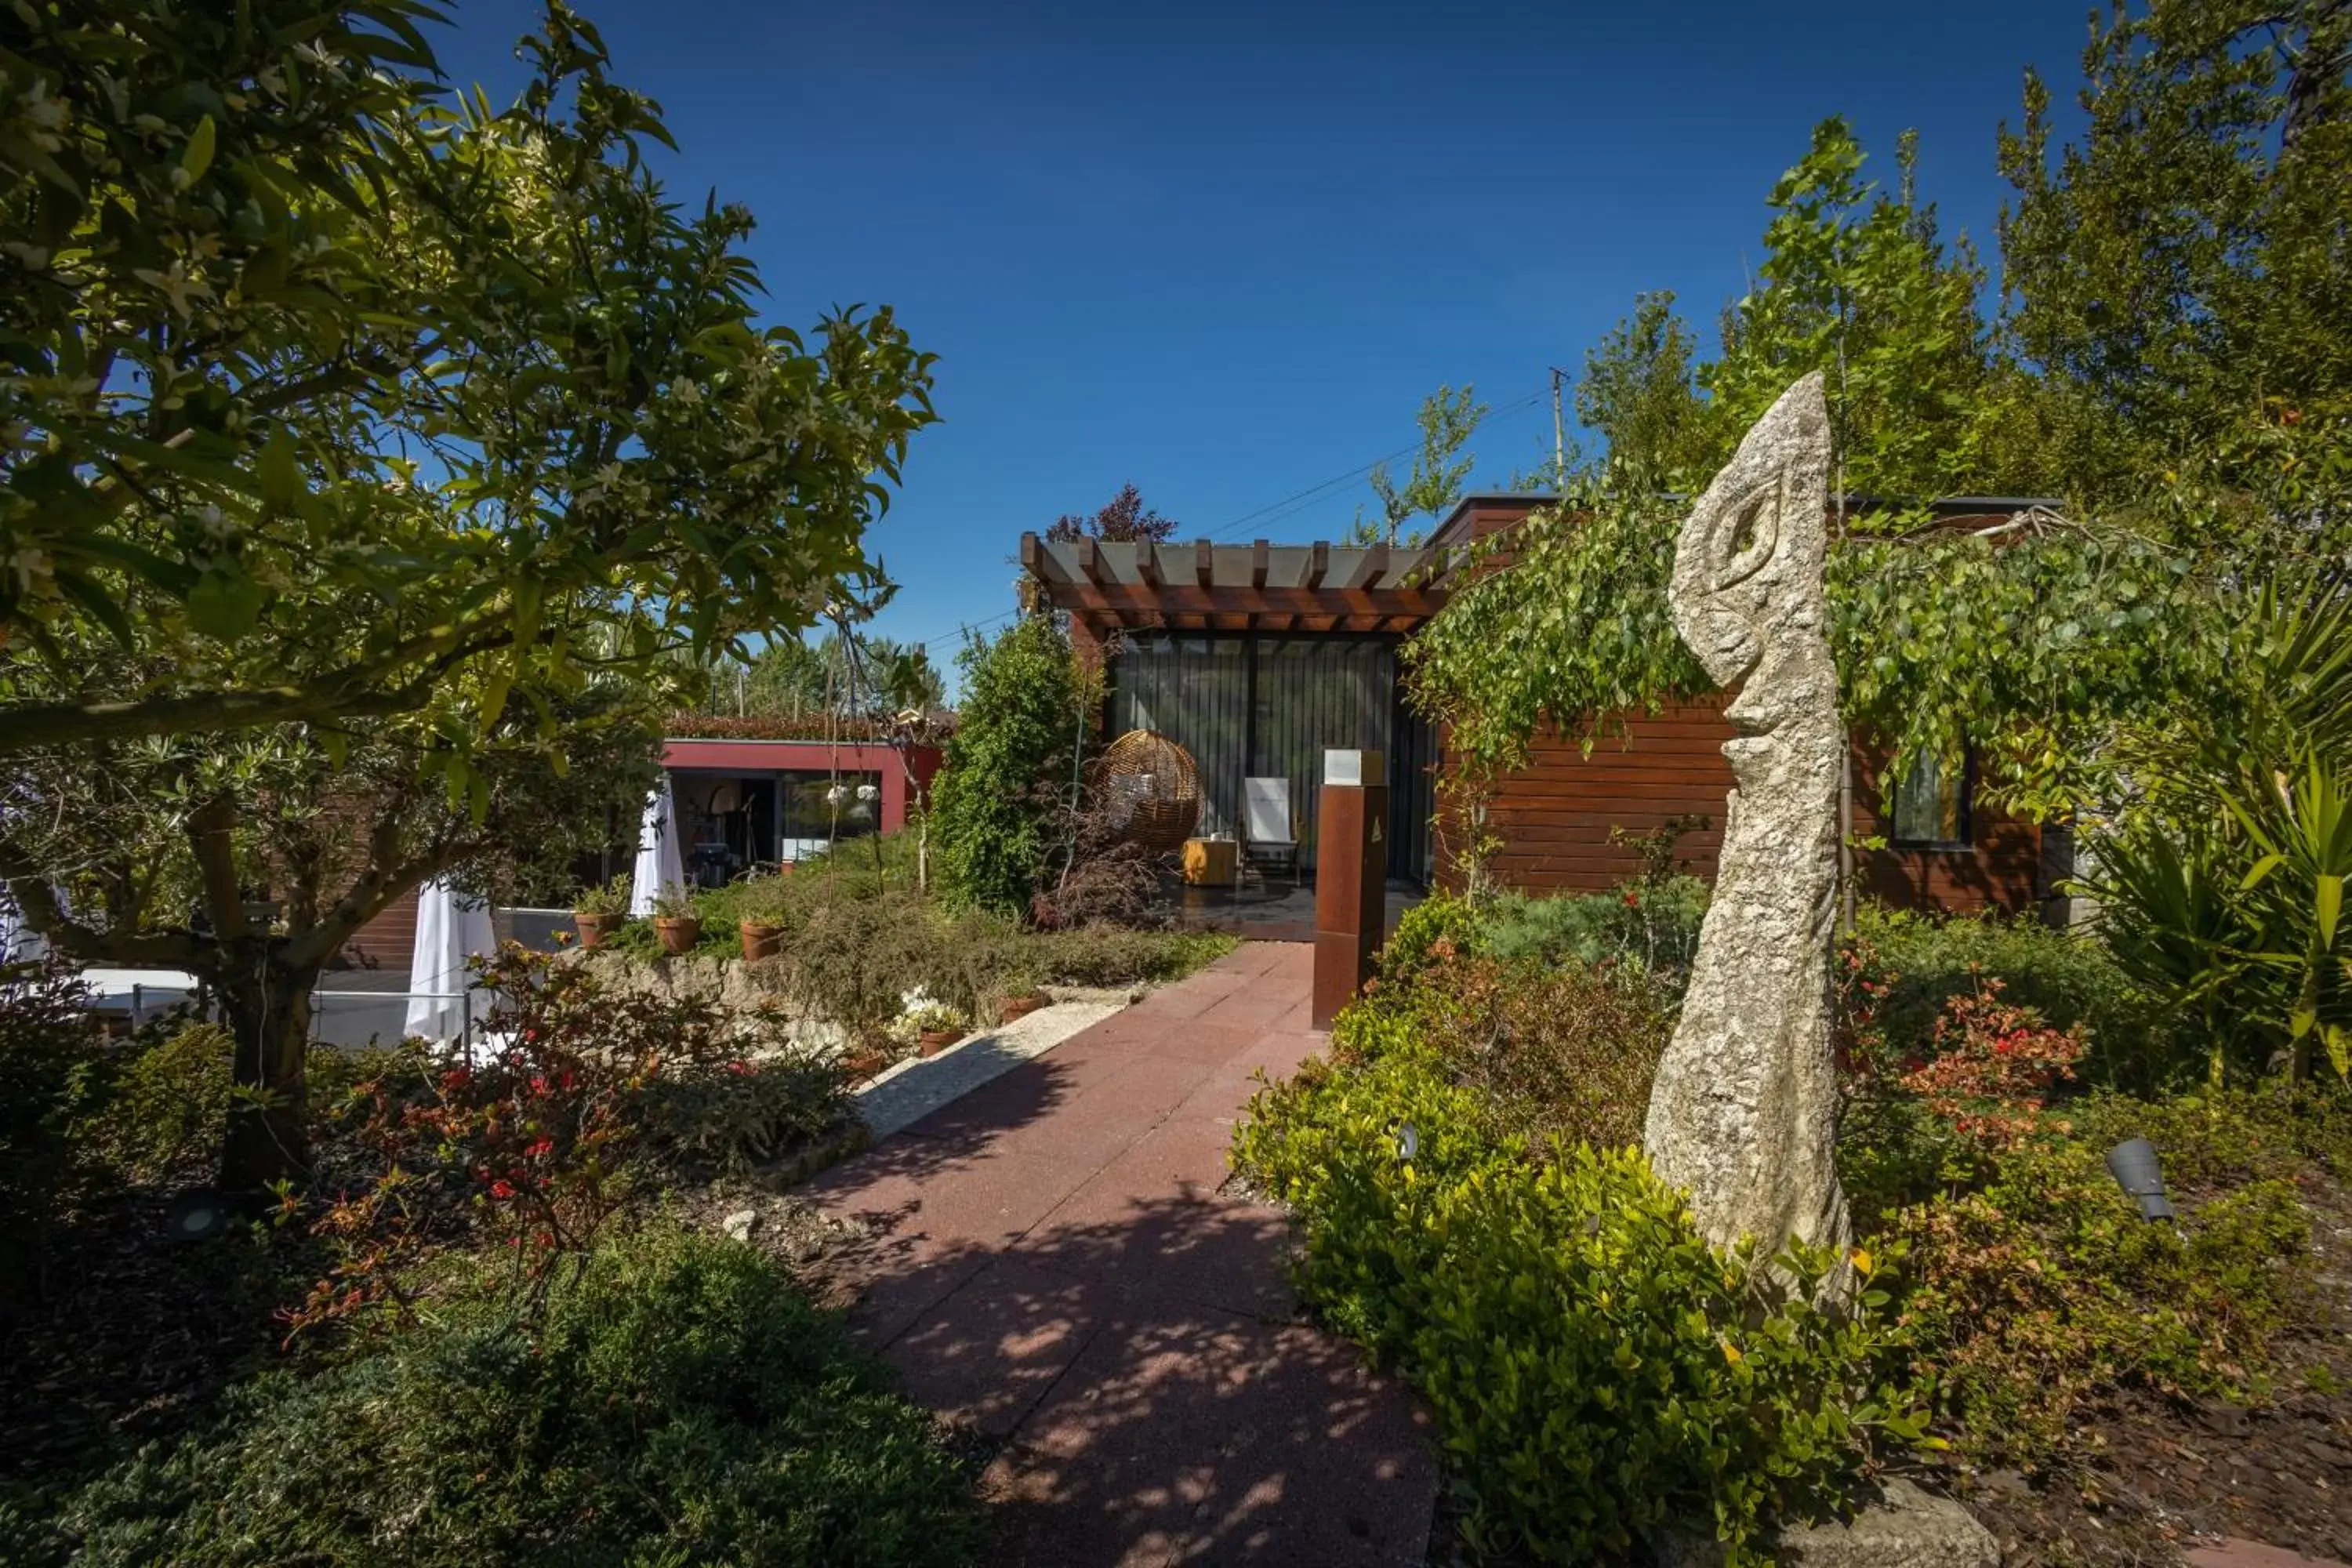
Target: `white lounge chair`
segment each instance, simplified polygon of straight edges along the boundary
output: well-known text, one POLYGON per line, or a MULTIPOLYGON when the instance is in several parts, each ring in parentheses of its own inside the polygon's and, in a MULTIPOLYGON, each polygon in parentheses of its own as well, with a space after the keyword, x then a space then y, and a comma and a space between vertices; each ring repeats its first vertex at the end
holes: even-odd
POLYGON ((1294 879, 1298 872, 1298 850, 1291 808, 1289 780, 1286 776, 1244 778, 1243 851, 1249 862, 1284 864, 1294 879))

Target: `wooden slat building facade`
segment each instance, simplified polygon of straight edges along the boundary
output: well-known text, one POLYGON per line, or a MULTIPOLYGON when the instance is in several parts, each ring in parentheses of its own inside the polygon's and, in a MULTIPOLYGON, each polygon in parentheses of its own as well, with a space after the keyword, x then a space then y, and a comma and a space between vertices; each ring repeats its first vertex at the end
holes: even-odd
MULTIPOLYGON (((1292 778, 1293 809, 1311 813, 1322 746, 1378 748, 1390 758, 1391 879, 1454 885, 1460 878, 1443 852, 1452 835, 1433 828, 1445 763, 1444 735, 1412 714, 1396 689, 1401 645, 1446 602, 1449 576, 1472 543, 1520 522, 1552 497, 1486 494, 1464 500, 1424 547, 1128 542, 1021 541, 1029 602, 1065 612, 1081 652, 1108 661, 1111 728, 1162 728, 1195 752, 1207 783, 1209 828, 1228 823, 1242 775, 1277 771, 1292 778), (1264 673, 1281 659, 1315 672, 1285 686, 1264 673)), ((1710 820, 1676 844, 1692 870, 1711 877, 1731 774, 1719 748, 1734 734, 1717 699, 1600 720, 1592 744, 1549 730, 1533 742, 1528 766, 1497 781, 1486 803, 1486 830, 1502 842, 1487 867, 1496 883, 1529 891, 1604 891, 1639 872, 1639 854, 1626 840, 1689 816, 1710 820)), ((1856 852, 1859 885, 1891 904, 1953 912, 2048 908, 2070 866, 2063 837, 1980 807, 1958 780, 1953 837, 1856 852)), ((1855 837, 1894 838, 1892 814, 1877 784, 1887 753, 1863 737, 1854 745, 1850 811, 1855 837)), ((2035 502, 1959 500, 1936 505, 1956 527, 1999 521, 2035 502)), ((1487 557, 1486 569, 1509 570, 1508 552, 1487 557)))

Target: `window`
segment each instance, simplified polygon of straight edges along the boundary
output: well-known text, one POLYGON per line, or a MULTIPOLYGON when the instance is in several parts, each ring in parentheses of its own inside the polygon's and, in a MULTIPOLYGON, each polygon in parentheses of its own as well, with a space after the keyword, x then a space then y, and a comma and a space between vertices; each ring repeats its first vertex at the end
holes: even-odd
POLYGON ((1955 763, 1930 752, 1921 752, 1901 776, 1894 792, 1893 840, 1897 847, 1926 848, 1966 848, 1970 843, 1970 769, 1965 754, 1955 763))
POLYGON ((817 854, 836 839, 845 840, 878 831, 881 805, 881 774, 869 772, 842 772, 836 784, 831 772, 791 771, 776 774, 781 789, 781 859, 793 862, 817 854))

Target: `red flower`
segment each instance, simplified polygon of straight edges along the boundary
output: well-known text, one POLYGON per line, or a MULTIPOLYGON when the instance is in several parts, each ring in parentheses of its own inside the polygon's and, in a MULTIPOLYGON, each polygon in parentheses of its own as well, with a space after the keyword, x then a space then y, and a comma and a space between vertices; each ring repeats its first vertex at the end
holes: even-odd
POLYGON ((735 1076, 748 1076, 754 1070, 751 1064, 746 1060, 737 1059, 726 1063, 726 1070, 735 1076))
POLYGON ((501 1179, 492 1183, 489 1190, 492 1196, 500 1199, 510 1199, 516 1195, 517 1189, 508 1181, 501 1179))
POLYGON ((551 1152, 554 1147, 553 1140, 550 1137, 543 1135, 526 1146, 524 1152, 527 1158, 541 1158, 551 1152))
POLYGON ((1628 889, 1623 896, 1623 903, 1630 908, 1638 908, 1640 900, 1637 891, 1628 889))

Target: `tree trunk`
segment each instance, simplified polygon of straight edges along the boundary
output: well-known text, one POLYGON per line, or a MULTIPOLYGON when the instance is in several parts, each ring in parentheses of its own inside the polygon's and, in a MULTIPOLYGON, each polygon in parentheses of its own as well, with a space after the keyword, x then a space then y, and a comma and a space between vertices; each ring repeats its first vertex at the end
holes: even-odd
POLYGON ((249 965, 236 965, 220 980, 227 1025, 234 1037, 234 1081, 241 1092, 231 1105, 222 1160, 221 1185, 230 1191, 258 1192, 281 1180, 299 1183, 309 1175, 306 1060, 312 1008, 311 994, 319 976, 319 965, 289 965, 274 951, 249 965))

